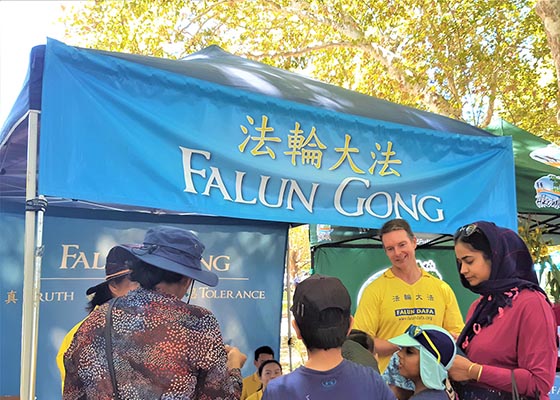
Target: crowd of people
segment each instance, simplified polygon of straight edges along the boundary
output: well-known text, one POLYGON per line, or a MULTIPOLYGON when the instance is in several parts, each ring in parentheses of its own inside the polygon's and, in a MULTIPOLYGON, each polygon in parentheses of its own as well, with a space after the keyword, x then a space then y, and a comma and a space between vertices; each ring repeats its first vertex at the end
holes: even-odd
POLYGON ((423 270, 416 261, 417 239, 405 219, 395 219, 384 224, 379 233, 382 244, 391 266, 365 289, 353 317, 351 296, 339 278, 314 274, 296 285, 291 308, 293 329, 307 349, 307 359, 302 366, 285 375, 271 347, 262 345, 253 352, 255 372, 243 379, 240 373, 247 357, 235 347, 224 345, 218 322, 212 312, 188 302, 195 280, 211 287, 218 284, 218 276, 200 267, 204 246, 194 233, 180 228, 161 226, 148 229, 142 244, 114 246, 107 256, 105 281, 89 289, 88 316, 71 330, 65 338, 57 358, 62 378, 64 399, 209 399, 274 400, 297 399, 314 400, 347 399, 480 400, 505 399, 547 399, 555 378, 558 349, 555 317, 546 294, 539 285, 529 250, 521 238, 513 231, 483 220, 459 228, 454 236, 457 271, 463 286, 478 295, 463 320, 455 294, 448 284, 423 270))

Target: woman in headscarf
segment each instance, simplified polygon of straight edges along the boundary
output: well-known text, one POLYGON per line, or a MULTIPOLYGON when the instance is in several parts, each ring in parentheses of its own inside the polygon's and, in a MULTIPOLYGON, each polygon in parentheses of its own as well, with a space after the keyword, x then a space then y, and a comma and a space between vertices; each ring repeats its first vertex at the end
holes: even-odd
POLYGON ((179 228, 162 226, 149 229, 141 246, 121 246, 130 251, 138 259, 132 265, 131 278, 140 284, 139 288, 94 310, 78 330, 64 358, 66 373, 63 396, 64 400, 77 399, 118 400, 172 399, 207 400, 236 400, 240 398, 242 381, 240 369, 247 358, 238 349, 224 345, 218 322, 210 310, 183 302, 182 298, 191 290, 195 280, 210 286, 216 286, 218 282, 217 274, 201 268, 201 259, 204 246, 193 233, 179 228))
POLYGON ((480 295, 472 304, 467 314, 467 322, 457 341, 458 348, 464 352, 465 356, 457 356, 450 371, 451 378, 457 382, 454 386, 461 400, 480 399, 512 399, 512 381, 516 382, 517 389, 522 397, 546 399, 554 381, 557 353, 556 322, 551 306, 543 289, 539 286, 531 256, 523 240, 512 230, 500 227, 490 222, 481 221, 461 227, 454 236, 456 258, 461 281, 464 287, 480 295))

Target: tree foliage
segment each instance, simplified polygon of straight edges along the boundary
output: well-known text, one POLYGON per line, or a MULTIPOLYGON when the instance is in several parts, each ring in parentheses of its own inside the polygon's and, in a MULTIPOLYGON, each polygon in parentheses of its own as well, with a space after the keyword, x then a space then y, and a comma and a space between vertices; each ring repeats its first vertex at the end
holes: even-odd
MULTIPOLYGON (((560 77, 560 0, 536 0, 535 10, 537 14, 542 19, 548 43, 553 61, 555 66, 558 85, 560 89, 560 80, 557 78, 560 77)), ((558 124, 560 124, 560 109, 556 116, 558 124)))
POLYGON ((73 6, 65 20, 68 42, 75 45, 173 58, 179 58, 215 43, 230 52, 282 68, 307 74, 323 81, 394 102, 438 113, 483 127, 489 123, 492 116, 498 116, 530 132, 560 143, 556 137, 557 88, 554 67, 543 26, 530 0, 372 0, 361 2, 350 0, 329 1, 321 0, 139 0, 135 1, 97 1, 73 6))
POLYGON ((555 304, 559 304, 560 300, 560 271, 559 267, 553 263, 550 255, 553 251, 552 241, 545 239, 546 230, 537 223, 536 226, 532 226, 534 222, 531 218, 519 220, 518 232, 521 238, 523 239, 531 253, 531 256, 534 262, 540 264, 537 270, 537 275, 540 285, 545 288, 555 304))
POLYGON ((310 272, 311 268, 310 239, 309 241, 309 225, 300 225, 296 227, 290 228, 289 232, 288 261, 290 281, 293 282, 301 278, 310 272))

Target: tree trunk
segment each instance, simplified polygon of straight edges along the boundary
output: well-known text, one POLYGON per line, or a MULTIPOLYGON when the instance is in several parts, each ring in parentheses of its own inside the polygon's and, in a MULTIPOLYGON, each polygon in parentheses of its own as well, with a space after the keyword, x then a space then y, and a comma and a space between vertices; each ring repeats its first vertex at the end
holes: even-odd
MULTIPOLYGON (((552 57, 554 61, 556 70, 557 82, 560 90, 560 0, 537 0, 535 10, 538 16, 542 19, 552 57)), ((560 110, 558 110, 556 116, 558 125, 560 125, 560 110)))

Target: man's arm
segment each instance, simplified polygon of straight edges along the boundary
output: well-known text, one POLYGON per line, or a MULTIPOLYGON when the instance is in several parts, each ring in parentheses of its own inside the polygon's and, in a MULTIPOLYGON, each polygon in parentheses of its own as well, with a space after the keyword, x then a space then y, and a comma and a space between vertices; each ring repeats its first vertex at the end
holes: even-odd
POLYGON ((374 338, 375 346, 375 350, 377 354, 381 357, 388 357, 390 356, 400 348, 386 340, 378 338, 374 338))

